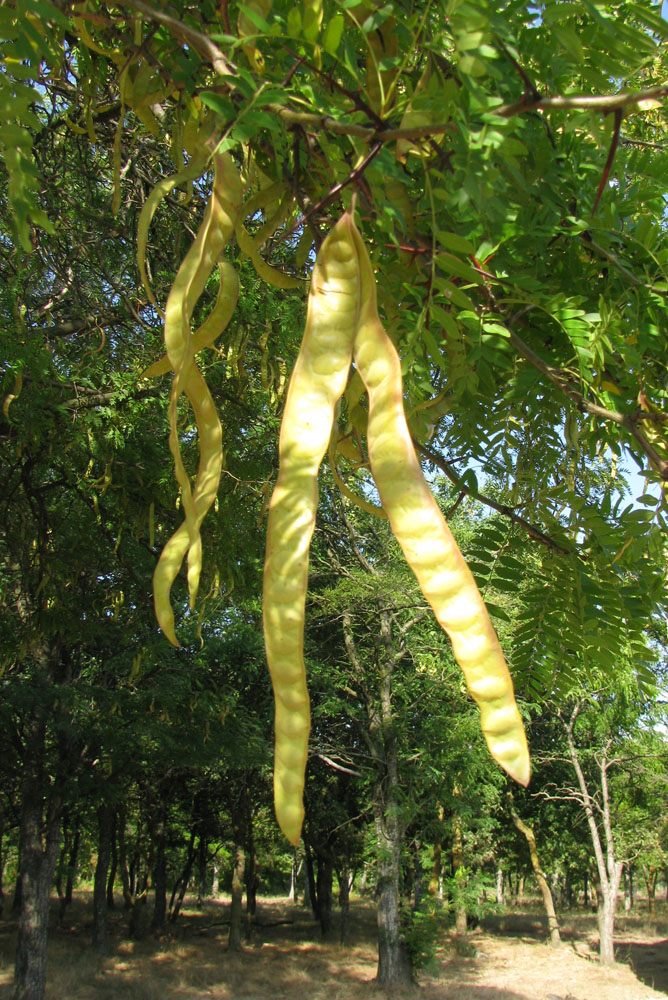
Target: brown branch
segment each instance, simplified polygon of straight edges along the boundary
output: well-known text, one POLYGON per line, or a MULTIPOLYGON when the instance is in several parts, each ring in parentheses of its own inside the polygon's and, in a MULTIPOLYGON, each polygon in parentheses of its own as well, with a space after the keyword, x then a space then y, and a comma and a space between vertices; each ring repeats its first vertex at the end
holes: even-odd
POLYGON ((614 129, 611 144, 597 192, 594 204, 592 210, 592 216, 595 214, 612 166, 619 141, 621 125, 623 113, 621 108, 616 108, 614 114, 614 129))
POLYGON ((534 110, 551 110, 572 109, 591 110, 609 113, 620 109, 643 110, 639 106, 647 101, 662 100, 668 97, 668 85, 661 85, 641 91, 609 95, 559 95, 535 98, 525 96, 516 102, 491 109, 492 114, 502 117, 508 117, 534 110))
POLYGON ((574 384, 574 376, 563 369, 550 365, 537 355, 512 329, 508 322, 507 327, 510 333, 510 343, 517 351, 522 356, 576 404, 577 408, 581 411, 602 420, 614 423, 622 427, 634 438, 654 469, 662 479, 668 481, 668 461, 662 458, 652 445, 639 425, 643 418, 635 413, 622 413, 601 406, 587 399, 574 384))
POLYGON ((483 495, 472 491, 463 484, 458 476, 442 458, 418 442, 414 441, 417 450, 429 461, 442 471, 450 481, 457 486, 459 490, 495 510, 526 530, 530 537, 544 545, 551 550, 567 555, 571 552, 520 515, 512 508, 483 495))
POLYGON ((127 5, 164 25, 178 37, 192 47, 205 62, 209 63, 217 74, 236 76, 237 71, 235 67, 209 37, 188 25, 140 0, 121 0, 121 4, 127 5))
POLYGON ((76 410, 89 409, 104 405, 115 400, 116 400, 118 405, 122 405, 131 400, 137 400, 158 395, 158 390, 152 387, 137 390, 131 394, 121 396, 118 391, 114 391, 90 394, 83 398, 75 397, 65 401, 61 405, 64 409, 76 410))
POLYGON ((337 197, 340 192, 359 178, 370 163, 382 148, 382 143, 376 143, 358 166, 352 170, 344 180, 334 185, 326 195, 316 203, 310 207, 306 214, 300 217, 291 228, 283 237, 284 240, 309 222, 312 217, 337 197))

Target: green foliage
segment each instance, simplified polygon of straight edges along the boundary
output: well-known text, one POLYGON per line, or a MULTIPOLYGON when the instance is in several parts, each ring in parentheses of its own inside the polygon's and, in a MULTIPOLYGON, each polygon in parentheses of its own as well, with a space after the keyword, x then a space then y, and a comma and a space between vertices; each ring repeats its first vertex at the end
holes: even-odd
POLYGON ((419 908, 403 912, 401 937, 409 958, 411 969, 416 973, 423 971, 428 973, 433 970, 437 950, 441 943, 449 922, 447 907, 439 898, 428 896, 422 900, 419 908))

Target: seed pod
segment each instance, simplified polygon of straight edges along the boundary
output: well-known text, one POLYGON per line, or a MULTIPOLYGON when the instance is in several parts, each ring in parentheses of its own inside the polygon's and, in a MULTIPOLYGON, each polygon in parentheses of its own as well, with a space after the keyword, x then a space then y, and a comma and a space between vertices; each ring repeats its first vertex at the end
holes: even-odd
MULTIPOLYGON (((169 409, 170 435, 169 442, 174 460, 176 477, 181 489, 185 521, 165 546, 154 572, 154 599, 157 619, 170 642, 177 645, 170 599, 171 588, 186 551, 188 555, 188 585, 192 607, 198 589, 202 558, 200 528, 203 519, 215 498, 222 468, 222 430, 209 390, 194 361, 194 348, 190 325, 193 308, 205 285, 211 270, 232 234, 241 202, 241 183, 234 162, 228 154, 214 155, 214 185, 200 228, 178 271, 166 303, 164 335, 168 361, 174 372, 169 409), (184 391, 194 411, 199 436, 200 460, 194 491, 182 460, 177 427, 177 402, 184 391)), ((212 331, 207 330, 201 339, 206 342, 212 331)), ((159 361, 156 367, 161 371, 163 363, 159 361)))
POLYGON ((367 438, 371 470, 393 531, 427 601, 452 642, 454 655, 464 674, 469 691, 480 708, 482 729, 492 756, 519 783, 527 786, 530 776, 530 761, 523 724, 514 698, 512 682, 505 660, 477 585, 424 479, 405 419, 400 359, 378 316, 375 278, 363 240, 355 227, 354 234, 360 267, 362 308, 354 346, 354 359, 370 398, 367 438))
POLYGON ((276 704, 274 785, 275 809, 279 825, 291 843, 298 844, 304 813, 302 801, 310 724, 310 713, 303 655, 303 633, 310 544, 314 528, 318 493, 318 470, 326 452, 334 423, 335 407, 346 386, 351 360, 353 338, 360 307, 359 266, 352 234, 352 216, 346 212, 323 243, 315 266, 308 300, 306 329, 288 389, 279 439, 279 474, 269 507, 263 602, 265 644, 276 704))

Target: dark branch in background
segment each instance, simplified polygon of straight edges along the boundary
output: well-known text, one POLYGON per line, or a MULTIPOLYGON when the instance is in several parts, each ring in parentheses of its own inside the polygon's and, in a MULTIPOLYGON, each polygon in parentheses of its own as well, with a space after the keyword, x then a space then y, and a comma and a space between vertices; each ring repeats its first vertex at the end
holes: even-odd
POLYGON ((592 238, 589 232, 580 233, 580 237, 583 242, 606 260, 635 287, 642 287, 662 297, 666 294, 664 290, 639 279, 621 263, 619 259, 615 254, 601 246, 592 238))
POLYGON ((631 413, 621 413, 601 406, 587 399, 576 386, 573 374, 561 368, 553 366, 546 362, 525 343, 512 328, 512 319, 506 325, 510 334, 510 342, 516 351, 575 403, 580 412, 614 423, 624 428, 636 441, 654 469, 664 481, 668 481, 668 462, 660 456, 639 426, 644 420, 641 410, 631 413))
POLYGON ((129 395, 120 395, 118 390, 101 393, 92 393, 82 398, 76 397, 65 401, 60 405, 66 409, 77 410, 90 409, 113 402, 118 406, 122 406, 133 400, 160 396, 159 390, 155 387, 139 389, 129 395))
POLYGON ((475 499, 506 517, 526 530, 530 537, 544 545, 552 551, 567 555, 571 551, 551 538, 545 533, 520 515, 512 508, 482 494, 474 492, 465 486, 456 472, 439 456, 424 446, 414 441, 415 446, 421 455, 443 472, 446 476, 461 492, 475 499))
POLYGON ((624 136, 621 140, 622 145, 628 145, 654 149, 664 152, 668 152, 668 145, 656 143, 624 136))
POLYGON ((122 0, 123 4, 129 6, 164 25, 179 38, 193 48, 203 60, 211 65, 215 72, 221 75, 236 75, 236 68, 209 37, 162 11, 154 8, 140 0, 122 0))
POLYGON ((621 125, 623 113, 621 108, 616 108, 614 114, 614 129, 611 143, 608 155, 596 196, 592 211, 592 216, 595 214, 602 194, 608 179, 615 155, 619 142, 621 125))
POLYGON ((283 238, 286 239, 298 229, 308 223, 311 218, 325 207, 339 195, 341 191, 362 176, 364 171, 382 148, 382 143, 378 142, 371 149, 358 166, 342 181, 333 186, 327 194, 315 204, 310 207, 306 215, 300 217, 283 238))

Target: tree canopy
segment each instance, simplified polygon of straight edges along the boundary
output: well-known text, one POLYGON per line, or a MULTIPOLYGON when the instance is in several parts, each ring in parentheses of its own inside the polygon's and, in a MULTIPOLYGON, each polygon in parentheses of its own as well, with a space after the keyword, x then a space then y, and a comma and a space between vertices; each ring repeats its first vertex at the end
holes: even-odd
MULTIPOLYGON (((305 298, 317 253, 336 221, 351 204, 375 273, 382 320, 401 358, 405 407, 413 440, 444 515, 451 520, 501 637, 520 696, 536 707, 555 697, 596 700, 623 686, 638 696, 637 720, 664 679, 668 449, 668 245, 666 229, 668 26, 655 2, 431 0, 268 0, 187 2, 10 0, 0 8, 0 268, 0 487, 4 528, 0 564, 0 661, 5 687, 6 795, 19 799, 19 765, 33 754, 43 771, 26 771, 59 821, 73 773, 95 803, 113 776, 159 772, 167 758, 200 769, 222 758, 233 787, 236 833, 246 822, 241 804, 259 788, 268 709, 257 640, 266 513, 276 475, 278 427, 305 324, 305 298), (177 565, 172 600, 182 650, 171 650, 153 619, 151 580, 161 549, 195 509, 203 538, 202 580, 192 609, 177 565), (201 380, 170 389, 163 336, 175 304, 204 347, 197 355, 201 380), (198 492, 203 426, 223 440, 224 464, 216 497, 198 492), (225 241, 207 244, 207 218, 227 211, 225 241), (200 239, 196 279, 182 269, 200 239), (248 760, 234 760, 239 740, 252 749, 248 760)), ((306 649, 316 683, 313 744, 327 780, 338 787, 340 814, 331 815, 307 783, 307 806, 322 832, 348 818, 352 832, 337 834, 350 859, 362 856, 360 817, 383 783, 364 771, 366 755, 401 774, 434 823, 443 804, 463 821, 456 802, 464 760, 478 773, 467 701, 453 679, 447 646, 423 616, 423 600, 399 563, 389 530, 372 518, 379 502, 368 467, 366 394, 354 366, 336 417, 315 540, 306 649), (413 774, 413 740, 431 746, 438 729, 460 734, 413 774), (448 772, 436 799, 425 775, 448 772), (381 624, 392 655, 378 654, 381 624)), ((406 833, 415 817, 396 793, 391 803, 406 833)), ((654 792, 636 789, 630 809, 645 810, 654 792)), ((313 834, 313 850, 324 858, 332 843, 313 834)))

